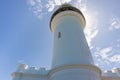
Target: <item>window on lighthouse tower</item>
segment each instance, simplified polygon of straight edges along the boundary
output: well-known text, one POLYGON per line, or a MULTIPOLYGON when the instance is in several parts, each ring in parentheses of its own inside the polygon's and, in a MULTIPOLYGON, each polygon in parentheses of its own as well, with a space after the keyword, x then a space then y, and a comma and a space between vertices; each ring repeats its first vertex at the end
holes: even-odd
POLYGON ((61 32, 58 32, 58 38, 61 38, 61 32))

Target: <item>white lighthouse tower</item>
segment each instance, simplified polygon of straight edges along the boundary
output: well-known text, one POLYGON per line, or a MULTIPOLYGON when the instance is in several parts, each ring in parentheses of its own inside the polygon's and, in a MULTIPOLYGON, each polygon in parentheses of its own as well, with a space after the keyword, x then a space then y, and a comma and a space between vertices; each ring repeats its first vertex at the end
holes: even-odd
POLYGON ((51 19, 50 26, 52 32, 54 32, 54 40, 53 53, 52 68, 54 73, 50 76, 51 80, 100 80, 100 76, 101 72, 100 69, 95 66, 94 65, 93 59, 86 40, 85 37, 83 30, 85 28, 85 24, 86 22, 84 17, 80 10, 68 4, 64 4, 54 13, 51 19))

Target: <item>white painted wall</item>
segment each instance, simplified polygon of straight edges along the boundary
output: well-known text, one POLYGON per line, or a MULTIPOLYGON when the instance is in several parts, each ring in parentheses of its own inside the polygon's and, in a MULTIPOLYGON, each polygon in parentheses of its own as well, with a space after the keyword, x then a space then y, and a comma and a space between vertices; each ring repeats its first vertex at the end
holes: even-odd
POLYGON ((94 71, 89 70, 85 69, 75 68, 71 68, 73 69, 67 69, 61 70, 53 74, 50 78, 50 80, 101 80, 99 74, 94 71))
MULTIPOLYGON (((65 11, 62 13, 60 13, 56 16, 58 16, 64 13, 65 14, 60 17, 56 19, 54 19, 58 22, 53 24, 56 24, 54 30, 54 42, 53 53, 52 68, 54 68, 60 66, 72 64, 88 64, 92 65, 94 64, 93 61, 89 48, 84 35, 80 20, 74 15, 77 15, 73 13, 73 11, 65 11), (61 37, 59 38, 58 39, 59 32, 61 33, 61 37), (68 12, 69 12, 70 12, 69 14, 68 12)), ((79 14, 78 14, 79 16, 81 15, 79 14)))

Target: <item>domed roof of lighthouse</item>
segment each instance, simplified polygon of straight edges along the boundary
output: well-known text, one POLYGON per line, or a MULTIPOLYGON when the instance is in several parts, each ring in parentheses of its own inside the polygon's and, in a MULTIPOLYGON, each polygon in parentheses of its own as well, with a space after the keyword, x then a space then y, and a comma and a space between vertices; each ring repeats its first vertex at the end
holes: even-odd
POLYGON ((64 11, 73 11, 78 13, 82 16, 83 20, 83 25, 84 23, 83 27, 85 27, 86 23, 85 17, 84 16, 80 10, 75 7, 74 7, 70 4, 64 3, 66 4, 62 4, 53 14, 50 21, 50 30, 51 28, 51 23, 54 17, 58 14, 64 11))

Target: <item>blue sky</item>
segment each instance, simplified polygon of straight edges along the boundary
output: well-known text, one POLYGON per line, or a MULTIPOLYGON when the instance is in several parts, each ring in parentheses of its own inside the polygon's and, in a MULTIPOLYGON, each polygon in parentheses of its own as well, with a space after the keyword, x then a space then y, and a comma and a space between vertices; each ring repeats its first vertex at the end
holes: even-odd
POLYGON ((103 70, 109 70, 115 67, 120 67, 120 9, 119 11, 120 5, 119 6, 120 0, 2 0, 0 3, 0 33, 0 80, 11 80, 11 73, 15 71, 17 69, 17 65, 22 62, 27 64, 30 66, 45 67, 50 70, 52 55, 53 37, 53 33, 51 33, 49 26, 49 22, 52 14, 60 5, 66 2, 66 3, 70 3, 81 10, 85 16, 87 23, 86 27, 84 31, 93 56, 94 58, 95 64, 101 68, 103 70))

